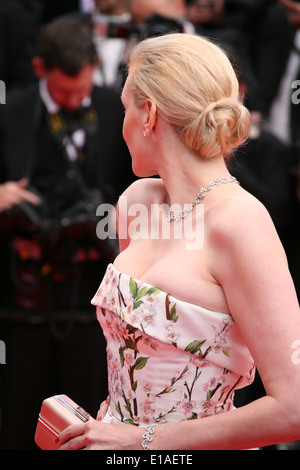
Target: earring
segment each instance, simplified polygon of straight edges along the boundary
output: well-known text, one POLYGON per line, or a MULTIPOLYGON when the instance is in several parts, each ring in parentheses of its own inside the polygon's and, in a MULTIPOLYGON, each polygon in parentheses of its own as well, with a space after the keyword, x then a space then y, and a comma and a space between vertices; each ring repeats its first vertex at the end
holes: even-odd
POLYGON ((147 127, 143 132, 144 137, 150 137, 152 133, 151 129, 150 131, 148 127, 147 125, 147 127))

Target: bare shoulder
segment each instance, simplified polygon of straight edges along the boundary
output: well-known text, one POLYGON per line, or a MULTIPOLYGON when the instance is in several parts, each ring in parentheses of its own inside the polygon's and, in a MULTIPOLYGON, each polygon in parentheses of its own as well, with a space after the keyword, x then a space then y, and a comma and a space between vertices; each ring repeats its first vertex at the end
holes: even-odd
POLYGON ((159 202, 164 196, 165 192, 165 188, 163 183, 160 178, 141 178, 132 183, 123 193, 120 198, 124 197, 128 198, 128 201, 130 204, 137 203, 145 204, 155 202, 159 202))
POLYGON ((144 179, 139 179, 132 183, 122 194, 119 199, 117 207, 117 229, 119 236, 120 251, 124 251, 129 245, 131 238, 128 232, 129 226, 131 222, 137 215, 130 215, 130 209, 134 207, 137 204, 142 205, 148 209, 152 204, 161 202, 165 196, 166 192, 164 185, 161 179, 157 178, 142 178, 144 179))
POLYGON ((210 212, 208 219, 210 247, 212 250, 211 254, 215 264, 221 267, 223 264, 219 262, 222 258, 224 260, 224 273, 229 265, 233 266, 239 264, 241 259, 247 265, 266 263, 276 259, 280 262, 286 262, 286 255, 270 215, 264 205, 257 199, 245 191, 241 191, 240 195, 231 196, 217 202, 210 212))
POLYGON ((256 238, 261 235, 277 236, 273 222, 269 213, 263 204, 256 198, 247 192, 243 190, 239 195, 229 196, 222 200, 218 200, 211 209, 209 216, 211 230, 211 234, 214 238, 215 242, 228 242, 240 239, 240 237, 252 238, 256 238))

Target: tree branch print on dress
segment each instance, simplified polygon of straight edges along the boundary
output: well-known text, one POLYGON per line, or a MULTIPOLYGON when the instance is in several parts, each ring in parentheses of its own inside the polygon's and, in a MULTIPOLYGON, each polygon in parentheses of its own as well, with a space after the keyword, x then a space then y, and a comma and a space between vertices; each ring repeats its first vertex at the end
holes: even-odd
MULTIPOLYGON (((138 383, 134 376, 135 371, 143 369, 146 365, 150 357, 138 356, 139 352, 138 345, 139 341, 145 340, 144 336, 138 333, 144 330, 143 321, 150 325, 154 320, 155 311, 152 307, 154 296, 162 292, 158 288, 145 286, 139 288, 138 283, 132 277, 129 284, 132 300, 131 306, 135 322, 137 318, 134 311, 139 309, 140 318, 139 329, 129 324, 126 325, 128 335, 125 339, 125 345, 119 348, 121 370, 126 362, 131 386, 131 390, 135 393, 137 389, 138 383)), ((135 424, 138 416, 138 408, 136 398, 132 398, 132 403, 128 396, 122 390, 122 396, 125 403, 124 408, 130 415, 130 419, 124 419, 121 409, 121 405, 119 401, 116 405, 116 409, 124 422, 131 424, 135 424)), ((178 319, 176 312, 176 303, 170 308, 169 296, 166 294, 166 313, 168 321, 176 323, 178 319)), ((172 378, 170 386, 155 395, 156 398, 173 391, 173 388, 177 381, 182 379, 189 368, 185 367, 178 377, 172 378)), ((168 337, 172 345, 176 347, 176 336, 172 330, 172 325, 168 326, 168 337)), ((118 283, 119 301, 128 309, 128 304, 125 300, 122 294, 118 283)), ((166 415, 175 411, 173 406, 167 413, 159 415, 154 422, 160 422, 166 415)), ((153 411, 151 407, 151 401, 149 401, 150 393, 148 393, 144 408, 148 407, 148 411, 153 411)), ((156 351, 156 346, 151 342, 150 346, 156 351)))
POLYGON ((242 340, 238 335, 236 325, 230 315, 211 311, 181 300, 145 282, 119 272, 113 265, 109 265, 107 272, 93 300, 97 307, 97 315, 103 329, 107 342, 107 359, 110 400, 110 412, 115 419, 134 425, 159 424, 181 420, 197 419, 232 409, 234 390, 242 386, 243 381, 250 383, 254 375, 254 363, 242 340), (169 367, 162 368, 168 361, 169 367))

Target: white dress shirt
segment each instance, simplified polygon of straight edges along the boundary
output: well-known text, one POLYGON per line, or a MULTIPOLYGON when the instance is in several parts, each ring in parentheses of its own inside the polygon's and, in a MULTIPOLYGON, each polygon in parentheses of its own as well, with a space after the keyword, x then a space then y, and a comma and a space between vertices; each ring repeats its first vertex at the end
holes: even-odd
MULTIPOLYGON (((281 81, 279 90, 277 96, 272 105, 271 108, 268 121, 268 129, 281 140, 287 144, 291 144, 290 112, 292 97, 293 92, 294 94, 293 84, 299 72, 300 62, 300 54, 294 49, 290 54, 284 75, 281 81)), ((296 49, 300 51, 300 29, 296 32, 294 44, 296 49)))
MULTIPOLYGON (((78 157, 77 149, 83 149, 86 139, 86 135, 84 129, 77 129, 70 137, 66 136, 63 141, 68 157, 71 161, 75 161, 78 157)), ((41 79, 39 83, 40 96, 49 114, 54 114, 58 113, 61 109, 59 105, 54 101, 49 92, 46 79, 41 79)), ((88 107, 91 103, 91 97, 85 97, 81 103, 81 106, 88 107)))

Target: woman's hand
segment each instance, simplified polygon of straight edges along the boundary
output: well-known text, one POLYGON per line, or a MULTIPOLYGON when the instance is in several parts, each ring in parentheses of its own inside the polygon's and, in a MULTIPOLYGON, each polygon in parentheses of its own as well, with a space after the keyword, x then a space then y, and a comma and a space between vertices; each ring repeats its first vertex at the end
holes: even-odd
POLYGON ((97 421, 102 421, 106 414, 108 410, 110 401, 110 398, 109 395, 105 401, 101 403, 100 408, 98 411, 97 416, 97 421))
POLYGON ((89 422, 72 425, 65 429, 60 435, 58 441, 61 450, 128 450, 141 449, 142 438, 143 430, 131 425, 126 424, 119 422, 115 422, 108 424, 101 423, 108 410, 110 401, 110 396, 104 401, 103 401, 97 414, 97 419, 90 418, 89 422))
POLYGON ((135 426, 118 422, 114 422, 110 424, 105 424, 100 421, 90 418, 89 422, 72 425, 65 429, 60 435, 57 441, 59 445, 60 450, 137 450, 142 449, 142 441, 143 429, 135 426))

